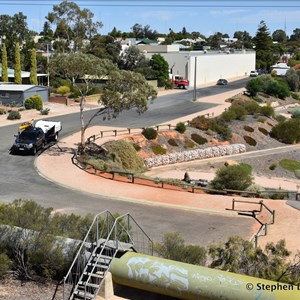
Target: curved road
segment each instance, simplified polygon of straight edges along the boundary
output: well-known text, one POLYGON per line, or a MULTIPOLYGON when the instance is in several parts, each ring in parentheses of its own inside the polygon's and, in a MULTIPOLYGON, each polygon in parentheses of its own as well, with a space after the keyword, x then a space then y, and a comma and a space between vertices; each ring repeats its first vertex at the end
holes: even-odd
MULTIPOLYGON (((9 155, 9 149, 13 142, 16 131, 16 125, 0 127, 0 150, 2 154, 0 160, 0 202, 10 202, 16 199, 31 199, 46 207, 50 206, 56 209, 66 209, 70 206, 78 208, 73 212, 78 214, 95 213, 108 209, 114 212, 123 213, 130 212, 135 219, 141 224, 153 239, 160 239, 164 233, 172 231, 179 231, 187 242, 198 244, 206 244, 210 241, 226 240, 232 233, 243 235, 243 225, 250 226, 254 223, 249 219, 236 219, 240 226, 236 226, 230 217, 222 216, 215 218, 208 214, 165 208, 132 203, 119 201, 101 196, 94 196, 89 194, 68 189, 57 185, 39 176, 34 167, 34 156, 25 156, 9 155), (215 228, 226 228, 227 232, 220 232, 215 228)), ((162 123, 212 107, 213 104, 192 101, 193 93, 194 92, 190 90, 171 95, 159 97, 149 106, 149 110, 140 117, 135 111, 124 112, 116 119, 108 121, 94 120, 94 124, 128 127, 143 127, 162 123)), ((80 127, 79 114, 77 113, 54 118, 52 120, 61 120, 63 124, 62 138, 78 131, 80 127)), ((248 79, 244 79, 226 86, 216 86, 208 88, 203 88, 197 91, 197 98, 208 96, 243 87, 248 79)), ((92 112, 86 112, 87 119, 92 112)))

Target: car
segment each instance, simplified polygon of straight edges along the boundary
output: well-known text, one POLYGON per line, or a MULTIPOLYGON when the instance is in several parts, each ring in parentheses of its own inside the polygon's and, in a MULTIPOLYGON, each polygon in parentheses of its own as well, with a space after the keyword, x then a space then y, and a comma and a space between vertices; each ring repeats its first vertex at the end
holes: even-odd
POLYGON ((229 82, 225 79, 220 79, 217 81, 217 85, 227 85, 228 83, 229 82))
POLYGON ((255 70, 250 72, 250 77, 257 77, 259 75, 258 71, 255 70))

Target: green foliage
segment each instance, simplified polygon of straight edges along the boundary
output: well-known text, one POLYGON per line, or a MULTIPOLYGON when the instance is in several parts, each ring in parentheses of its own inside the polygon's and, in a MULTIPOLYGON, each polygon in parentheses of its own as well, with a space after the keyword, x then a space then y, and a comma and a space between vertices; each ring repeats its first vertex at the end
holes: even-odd
POLYGON ((36 50, 34 49, 32 49, 31 54, 31 59, 30 76, 30 83, 34 85, 36 85, 38 84, 37 75, 37 67, 36 50))
POLYGON ((264 117, 260 117, 262 116, 258 117, 257 121, 261 123, 264 123, 268 120, 264 117))
POLYGON ((275 117, 275 121, 276 119, 279 123, 282 122, 286 121, 286 117, 282 115, 276 115, 275 117))
POLYGON ((259 112, 260 110, 260 106, 256 103, 258 102, 253 101, 249 101, 245 103, 244 107, 248 114, 250 115, 254 115, 254 114, 259 112))
POLYGON ((201 136, 195 133, 194 133, 192 134, 191 135, 191 139, 195 142, 200 145, 202 145, 208 142, 206 138, 204 138, 201 136))
POLYGON ((284 159, 280 161, 279 164, 281 167, 289 171, 294 172, 299 169, 300 169, 300 162, 298 161, 286 159, 284 159))
POLYGON ((300 179, 300 169, 298 169, 294 171, 294 173, 297 179, 300 179))
POLYGON ((132 144, 132 145, 137 152, 141 150, 142 149, 140 145, 133 143, 132 144))
POLYGON ((168 144, 172 146, 177 147, 178 145, 178 144, 175 139, 172 138, 168 140, 168 144))
POLYGON ((245 120, 247 113, 246 109, 242 106, 240 105, 233 105, 231 106, 230 106, 229 110, 234 112, 235 115, 237 120, 245 120))
POLYGON ((9 271, 12 264, 12 263, 7 254, 5 253, 0 253, 0 279, 4 278, 5 276, 8 272, 9 271))
POLYGON ((257 142, 252 137, 248 136, 243 136, 243 137, 247 144, 251 145, 252 146, 256 146, 257 144, 257 142))
POLYGON ((180 122, 176 124, 175 130, 179 132, 180 133, 184 133, 186 131, 187 127, 184 122, 180 122))
POLYGON ((70 87, 68 86, 61 86, 57 88, 56 92, 59 94, 63 95, 63 96, 69 93, 70 93, 70 87))
POLYGON ((296 100, 300 100, 300 97, 298 93, 291 93, 292 98, 296 100))
POLYGON ((8 120, 12 120, 21 119, 21 115, 19 111, 10 111, 7 117, 8 120))
POLYGON ((186 139, 184 144, 184 148, 188 148, 186 149, 190 148, 192 148, 196 145, 195 144, 192 140, 186 139))
POLYGON ((186 245, 185 242, 178 232, 172 232, 164 235, 163 239, 161 243, 154 243, 154 251, 161 257, 168 259, 187 263, 195 265, 205 265, 206 261, 206 249, 203 247, 191 245, 186 245))
POLYGON ((300 109, 299 108, 296 108, 292 109, 289 111, 291 114, 292 118, 300 118, 300 109))
POLYGON ((157 144, 153 145, 152 144, 151 148, 154 154, 157 155, 161 155, 166 154, 166 149, 165 149, 161 146, 157 144))
POLYGON ((108 150, 110 155, 113 159, 113 161, 117 163, 120 167, 120 169, 124 171, 141 172, 145 170, 145 168, 143 160, 137 153, 135 149, 132 144, 124 140, 117 140, 110 144, 107 144, 106 146, 108 150))
POLYGON ((31 98, 27 98, 24 102, 25 109, 30 110, 28 109, 33 109, 34 107, 34 103, 32 98, 30 97, 31 98))
POLYGON ((281 142, 288 144, 292 144, 297 143, 300 141, 300 119, 289 119, 288 121, 277 123, 272 129, 270 133, 270 136, 276 139, 281 142))
POLYGON ((41 115, 48 115, 50 110, 49 108, 45 108, 45 109, 40 110, 41 115))
POLYGON ((2 57, 1 64, 2 62, 1 76, 2 82, 8 82, 8 67, 7 56, 7 52, 5 43, 2 43, 2 57))
POLYGON ((35 109, 41 111, 43 108, 43 101, 41 96, 36 94, 31 96, 25 100, 24 105, 26 109, 35 109))
POLYGON ((0 109, 0 115, 6 114, 6 110, 1 108, 0 109))
POLYGON ((20 49, 19 43, 16 43, 15 48, 15 60, 14 77, 14 82, 17 84, 22 84, 21 69, 20 49))
POLYGON ((247 166, 241 164, 239 165, 229 166, 218 169, 215 178, 211 181, 210 185, 211 183, 212 188, 219 190, 229 189, 240 190, 244 190, 248 187, 253 183, 253 178, 251 172, 247 166))
POLYGON ((221 118, 226 122, 231 122, 231 121, 236 119, 236 115, 234 111, 232 110, 226 110, 228 111, 224 111, 221 115, 221 118))
POLYGON ((144 130, 143 128, 142 135, 148 140, 152 140, 156 139, 158 134, 157 130, 156 130, 153 128, 145 128, 144 130))
POLYGON ((150 60, 149 64, 153 71, 158 82, 158 86, 161 87, 161 86, 165 86, 166 83, 169 82, 169 66, 168 62, 164 59, 164 57, 159 54, 154 54, 150 60))
POLYGON ((272 163, 269 167, 270 170, 275 170, 277 166, 277 164, 276 163, 272 163))

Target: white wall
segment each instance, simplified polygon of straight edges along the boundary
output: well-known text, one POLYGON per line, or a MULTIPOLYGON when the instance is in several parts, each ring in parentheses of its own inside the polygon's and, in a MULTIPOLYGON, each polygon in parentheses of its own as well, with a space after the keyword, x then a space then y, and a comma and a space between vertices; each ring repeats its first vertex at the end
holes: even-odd
MULTIPOLYGON (((197 61, 196 85, 198 86, 203 84, 214 83, 220 78, 224 78, 230 81, 231 78, 243 76, 249 76, 250 71, 255 69, 255 64, 256 56, 254 51, 230 53, 230 54, 214 52, 215 53, 204 53, 203 51, 195 52, 187 52, 159 53, 165 58, 169 65, 170 69, 172 68, 173 75, 181 75, 190 81, 190 86, 194 86, 195 57, 197 61)), ((145 55, 151 59, 152 54, 148 53, 145 55)))

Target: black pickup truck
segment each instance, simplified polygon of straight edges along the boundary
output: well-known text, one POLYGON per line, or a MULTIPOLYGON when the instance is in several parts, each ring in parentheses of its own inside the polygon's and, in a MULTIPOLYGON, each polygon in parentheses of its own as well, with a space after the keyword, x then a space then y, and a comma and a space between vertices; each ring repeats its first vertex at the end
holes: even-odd
POLYGON ((48 143, 52 141, 56 141, 58 137, 58 133, 61 129, 61 122, 44 121, 40 120, 35 123, 35 125, 31 124, 20 131, 19 131, 14 143, 10 150, 11 154, 18 152, 18 153, 23 152, 23 153, 28 152, 34 155, 36 154, 38 150, 43 149, 48 143))

